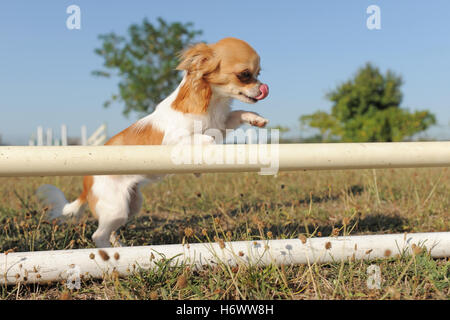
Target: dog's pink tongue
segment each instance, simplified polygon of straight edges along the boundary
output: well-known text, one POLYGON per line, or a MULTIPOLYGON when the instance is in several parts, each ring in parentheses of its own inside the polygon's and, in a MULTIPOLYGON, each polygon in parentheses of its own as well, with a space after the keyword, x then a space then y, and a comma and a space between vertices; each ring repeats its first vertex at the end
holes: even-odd
POLYGON ((261 93, 259 96, 255 97, 255 99, 260 100, 261 100, 267 97, 269 92, 269 89, 267 84, 261 84, 259 88, 259 89, 261 93))

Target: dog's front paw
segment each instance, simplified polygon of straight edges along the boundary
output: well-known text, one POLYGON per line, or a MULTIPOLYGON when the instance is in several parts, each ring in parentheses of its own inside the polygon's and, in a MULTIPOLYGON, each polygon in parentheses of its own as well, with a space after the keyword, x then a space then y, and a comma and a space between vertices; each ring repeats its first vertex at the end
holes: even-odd
POLYGON ((194 134, 194 138, 193 141, 194 145, 210 145, 215 144, 215 141, 214 137, 208 135, 200 134, 194 134))
POLYGON ((266 126, 269 121, 269 120, 262 117, 255 113, 249 112, 247 112, 242 114, 242 121, 251 125, 254 126, 262 128, 266 126))
POLYGON ((260 119, 252 120, 254 121, 250 122, 250 125, 262 128, 265 127, 268 122, 268 119, 267 119, 260 117, 258 118, 260 119))

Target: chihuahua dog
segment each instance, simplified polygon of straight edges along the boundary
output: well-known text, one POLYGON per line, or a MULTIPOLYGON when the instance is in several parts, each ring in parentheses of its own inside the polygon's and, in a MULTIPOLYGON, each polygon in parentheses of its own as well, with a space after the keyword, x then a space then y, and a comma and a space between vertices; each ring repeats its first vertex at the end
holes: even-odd
MULTIPOLYGON (((233 99, 252 104, 267 97, 269 88, 257 79, 260 72, 260 57, 252 47, 244 41, 234 38, 225 38, 214 44, 197 43, 180 54, 181 61, 176 70, 184 70, 184 76, 177 89, 158 105, 153 112, 111 138, 105 145, 157 145, 190 144, 195 140, 205 144, 214 143, 214 138, 203 133, 208 129, 217 129, 224 132, 228 129, 234 129, 244 123, 263 128, 269 121, 256 113, 241 110, 231 111, 230 105, 233 99), (202 134, 194 131, 194 121, 200 121, 202 125, 202 134)), ((42 185, 37 191, 37 196, 48 209, 49 218, 68 217, 79 217, 83 212, 87 203, 98 222, 98 227, 92 237, 97 247, 121 246, 115 234, 117 229, 125 224, 133 216, 139 212, 143 201, 140 188, 146 182, 159 180, 160 176, 126 175, 108 175, 106 176, 85 176, 83 182, 83 191, 75 201, 69 203, 60 189, 50 185, 42 185)))

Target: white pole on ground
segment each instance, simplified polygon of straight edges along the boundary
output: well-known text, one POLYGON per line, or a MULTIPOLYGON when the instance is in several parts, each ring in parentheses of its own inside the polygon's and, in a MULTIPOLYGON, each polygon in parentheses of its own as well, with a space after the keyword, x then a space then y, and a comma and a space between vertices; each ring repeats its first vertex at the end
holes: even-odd
POLYGON ((129 275, 139 268, 146 269, 153 268, 156 262, 163 258, 168 259, 173 258, 172 263, 176 264, 182 262, 191 266, 213 265, 220 262, 229 265, 309 264, 346 261, 364 259, 364 260, 394 257, 404 254, 416 253, 420 249, 428 251, 433 258, 450 257, 450 232, 434 232, 430 233, 371 235, 294 239, 246 241, 214 243, 178 244, 132 247, 44 251, 0 254, 0 284, 31 283, 66 280, 76 274, 85 278, 100 278, 114 271, 123 276, 129 275))
POLYGON ((254 172, 270 169, 283 171, 304 170, 355 169, 380 168, 435 167, 450 167, 450 142, 400 142, 398 143, 349 143, 256 145, 164 146, 78 146, 56 147, 34 147, 4 146, 0 147, 0 176, 43 176, 125 174, 235 172, 254 172), (196 156, 202 161, 196 163, 196 156))

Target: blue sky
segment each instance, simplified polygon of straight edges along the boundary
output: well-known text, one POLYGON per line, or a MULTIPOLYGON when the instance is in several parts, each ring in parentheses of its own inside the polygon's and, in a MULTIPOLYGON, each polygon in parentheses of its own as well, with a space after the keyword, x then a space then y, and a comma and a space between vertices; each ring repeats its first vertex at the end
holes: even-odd
MULTIPOLYGON (((365 62, 371 61, 384 71, 389 68, 403 76, 405 82, 403 107, 413 110, 428 109, 435 113, 441 124, 448 125, 450 120, 450 94, 449 85, 450 63, 450 0, 418 1, 397 0, 295 1, 255 1, 251 0, 207 1, 200 0, 182 1, 88 1, 84 0, 62 1, 1 1, 0 9, 0 133, 6 143, 25 144, 38 125, 58 131, 62 123, 68 124, 70 136, 79 135, 81 125, 87 125, 89 133, 106 121, 110 135, 121 130, 136 120, 135 114, 126 119, 122 114, 122 105, 118 104, 106 109, 101 105, 116 89, 117 79, 95 78, 90 71, 101 68, 103 60, 94 54, 94 49, 100 45, 97 35, 113 31, 124 36, 129 24, 141 22, 144 17, 154 22, 159 15, 168 21, 193 22, 195 27, 204 31, 199 40, 214 42, 226 36, 234 36, 246 40, 257 50, 262 59, 261 80, 269 84, 271 93, 266 100, 245 108, 258 112, 269 119, 272 126, 278 124, 296 128, 300 115, 311 113, 319 109, 329 110, 331 105, 324 97, 325 93, 353 75, 365 62), (66 25, 66 7, 76 3, 81 9, 81 30, 67 30, 66 25), (374 3, 381 8, 381 30, 368 30, 366 26, 366 8, 374 3)), ((235 107, 242 107, 242 103, 235 102, 235 107)))

